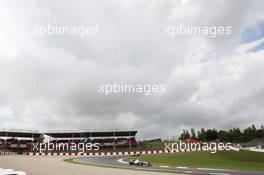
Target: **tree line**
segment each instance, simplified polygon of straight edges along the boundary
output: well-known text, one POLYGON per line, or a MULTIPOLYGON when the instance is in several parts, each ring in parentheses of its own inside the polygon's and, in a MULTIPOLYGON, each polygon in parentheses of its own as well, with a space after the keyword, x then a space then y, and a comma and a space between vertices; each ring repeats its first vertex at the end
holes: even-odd
POLYGON ((191 137, 192 138, 201 141, 206 142, 211 141, 230 142, 236 143, 247 142, 256 139, 264 138, 264 127, 263 125, 258 129, 253 125, 242 130, 238 127, 228 130, 222 130, 210 129, 204 130, 206 129, 202 128, 196 132, 194 128, 191 128, 190 131, 186 129, 184 129, 179 138, 179 140, 184 140, 191 137))

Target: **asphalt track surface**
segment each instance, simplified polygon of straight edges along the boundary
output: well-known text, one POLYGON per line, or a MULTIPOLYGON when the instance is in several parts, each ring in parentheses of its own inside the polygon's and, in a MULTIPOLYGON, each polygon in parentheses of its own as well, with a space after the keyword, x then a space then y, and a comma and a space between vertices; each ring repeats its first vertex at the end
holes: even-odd
POLYGON ((75 158, 70 156, 39 156, 17 155, 13 155, 11 156, 0 156, 0 168, 9 169, 13 169, 17 171, 22 171, 27 173, 27 175, 166 175, 166 173, 151 172, 141 171, 135 171, 123 169, 113 168, 113 169, 94 166, 85 166, 83 165, 70 163, 63 161, 64 159, 75 158))
POLYGON ((145 170, 160 171, 164 171, 177 173, 190 174, 203 174, 222 175, 264 175, 264 172, 245 171, 233 170, 210 169, 202 168, 197 168, 177 167, 160 167, 156 166, 152 167, 145 167, 131 166, 127 164, 117 161, 125 157, 115 156, 106 156, 104 157, 88 157, 78 158, 74 159, 74 161, 79 163, 92 165, 101 166, 117 167, 133 169, 138 170, 145 170))

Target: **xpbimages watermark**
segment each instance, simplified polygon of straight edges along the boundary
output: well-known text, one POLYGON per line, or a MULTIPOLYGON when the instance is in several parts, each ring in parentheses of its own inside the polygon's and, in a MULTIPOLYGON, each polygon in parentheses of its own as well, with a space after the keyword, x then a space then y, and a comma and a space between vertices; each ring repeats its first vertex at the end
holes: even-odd
POLYGON ((209 151, 212 153, 216 153, 218 149, 219 151, 228 150, 226 151, 232 150, 232 144, 230 143, 225 143, 217 142, 219 143, 212 142, 208 143, 204 142, 202 143, 198 143, 182 142, 181 140, 178 142, 165 142, 165 151, 169 151, 176 152, 182 151, 181 152, 186 150, 193 151, 201 150, 205 151, 209 151))
POLYGON ((110 94, 116 94, 120 93, 123 94, 127 93, 132 94, 139 94, 147 96, 153 94, 164 93, 165 91, 165 85, 163 84, 125 84, 121 83, 121 84, 114 82, 113 83, 107 84, 98 85, 98 92, 101 93, 105 94, 106 96, 110 94))
POLYGON ((40 153, 49 151, 53 152, 56 151, 60 151, 65 152, 72 151, 74 152, 79 151, 79 153, 83 153, 86 151, 93 151, 91 150, 97 151, 100 149, 99 144, 100 143, 83 143, 85 142, 76 143, 72 142, 68 143, 64 143, 58 142, 60 143, 54 142, 49 142, 45 143, 33 143, 32 151, 35 152, 40 152, 40 153))
POLYGON ((230 26, 195 26, 187 24, 179 24, 175 25, 169 25, 164 27, 164 35, 170 37, 174 37, 183 35, 188 36, 209 36, 213 38, 220 37, 218 36, 228 35, 232 34, 232 27, 230 26))
POLYGON ((47 36, 57 35, 68 36, 75 36, 79 38, 83 38, 87 36, 91 36, 98 35, 99 33, 99 26, 68 26, 53 24, 54 25, 48 24, 46 25, 34 27, 32 33, 40 37, 47 36))

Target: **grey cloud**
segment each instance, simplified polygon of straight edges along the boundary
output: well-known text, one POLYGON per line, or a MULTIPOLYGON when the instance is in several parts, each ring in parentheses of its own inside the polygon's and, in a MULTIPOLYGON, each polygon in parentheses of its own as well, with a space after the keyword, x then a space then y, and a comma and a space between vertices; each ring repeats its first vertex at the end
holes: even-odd
POLYGON ((194 127, 198 128, 203 127, 228 128, 237 125, 246 126, 253 122, 257 124, 264 121, 259 115, 263 112, 261 95, 264 83, 260 78, 264 65, 261 51, 254 54, 236 51, 240 44, 241 31, 246 27, 253 24, 264 15, 259 6, 263 6, 262 2, 257 0, 249 3, 245 1, 165 1, 142 1, 138 2, 124 1, 107 1, 101 2, 81 1, 29 1, 25 3, 17 1, 4 1, 0 7, 5 13, 7 17, 0 17, 0 21, 4 24, 0 31, 0 46, 7 45, 9 49, 0 51, 0 105, 6 109, 10 106, 23 106, 22 115, 12 120, 7 120, 6 116, 0 116, 0 127, 15 128, 50 129, 91 129, 134 128, 138 129, 140 138, 170 137, 175 136, 184 128, 194 127), (203 25, 213 25, 217 24, 234 26, 234 35, 217 40, 196 37, 190 38, 181 37, 177 38, 169 38, 164 36, 163 27, 168 24, 172 25, 184 22, 192 24, 203 25), (114 82, 121 83, 163 83, 167 86, 165 94, 148 96, 125 94, 113 94, 108 96, 98 93, 98 85, 114 82), (100 26, 99 36, 91 36, 82 39, 71 36, 46 36, 41 38, 31 33, 31 29, 36 26, 49 24, 64 25, 96 25, 100 26), (256 93, 246 93, 258 89, 256 93), (245 106, 244 110, 238 110, 245 106))

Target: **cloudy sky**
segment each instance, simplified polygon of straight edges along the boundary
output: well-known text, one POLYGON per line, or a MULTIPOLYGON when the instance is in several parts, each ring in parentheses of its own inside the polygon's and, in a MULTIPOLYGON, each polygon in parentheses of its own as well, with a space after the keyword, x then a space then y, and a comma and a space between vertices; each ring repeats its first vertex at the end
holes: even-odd
POLYGON ((54 129, 97 129, 134 128, 139 130, 138 138, 165 138, 177 135, 184 128, 209 128, 228 129, 239 126, 242 128, 252 124, 259 126, 263 124, 264 108, 264 2, 260 0, 247 1, 235 0, 205 0, 201 1, 177 0, 106 0, 102 1, 78 0, 30 0, 26 1, 14 0, 0 1, 0 128, 11 128, 49 130, 54 129), (165 93, 146 95, 139 94, 111 94, 107 96, 98 92, 98 85, 113 83, 111 82, 137 84, 165 84, 166 88, 165 93), (196 26, 232 26, 232 34, 213 37, 204 35, 180 36, 172 37, 165 35, 164 27, 185 24, 196 26), (86 36, 82 38, 75 35, 49 35, 41 36, 34 32, 36 28, 47 25, 56 26, 99 26, 99 34, 86 36))

